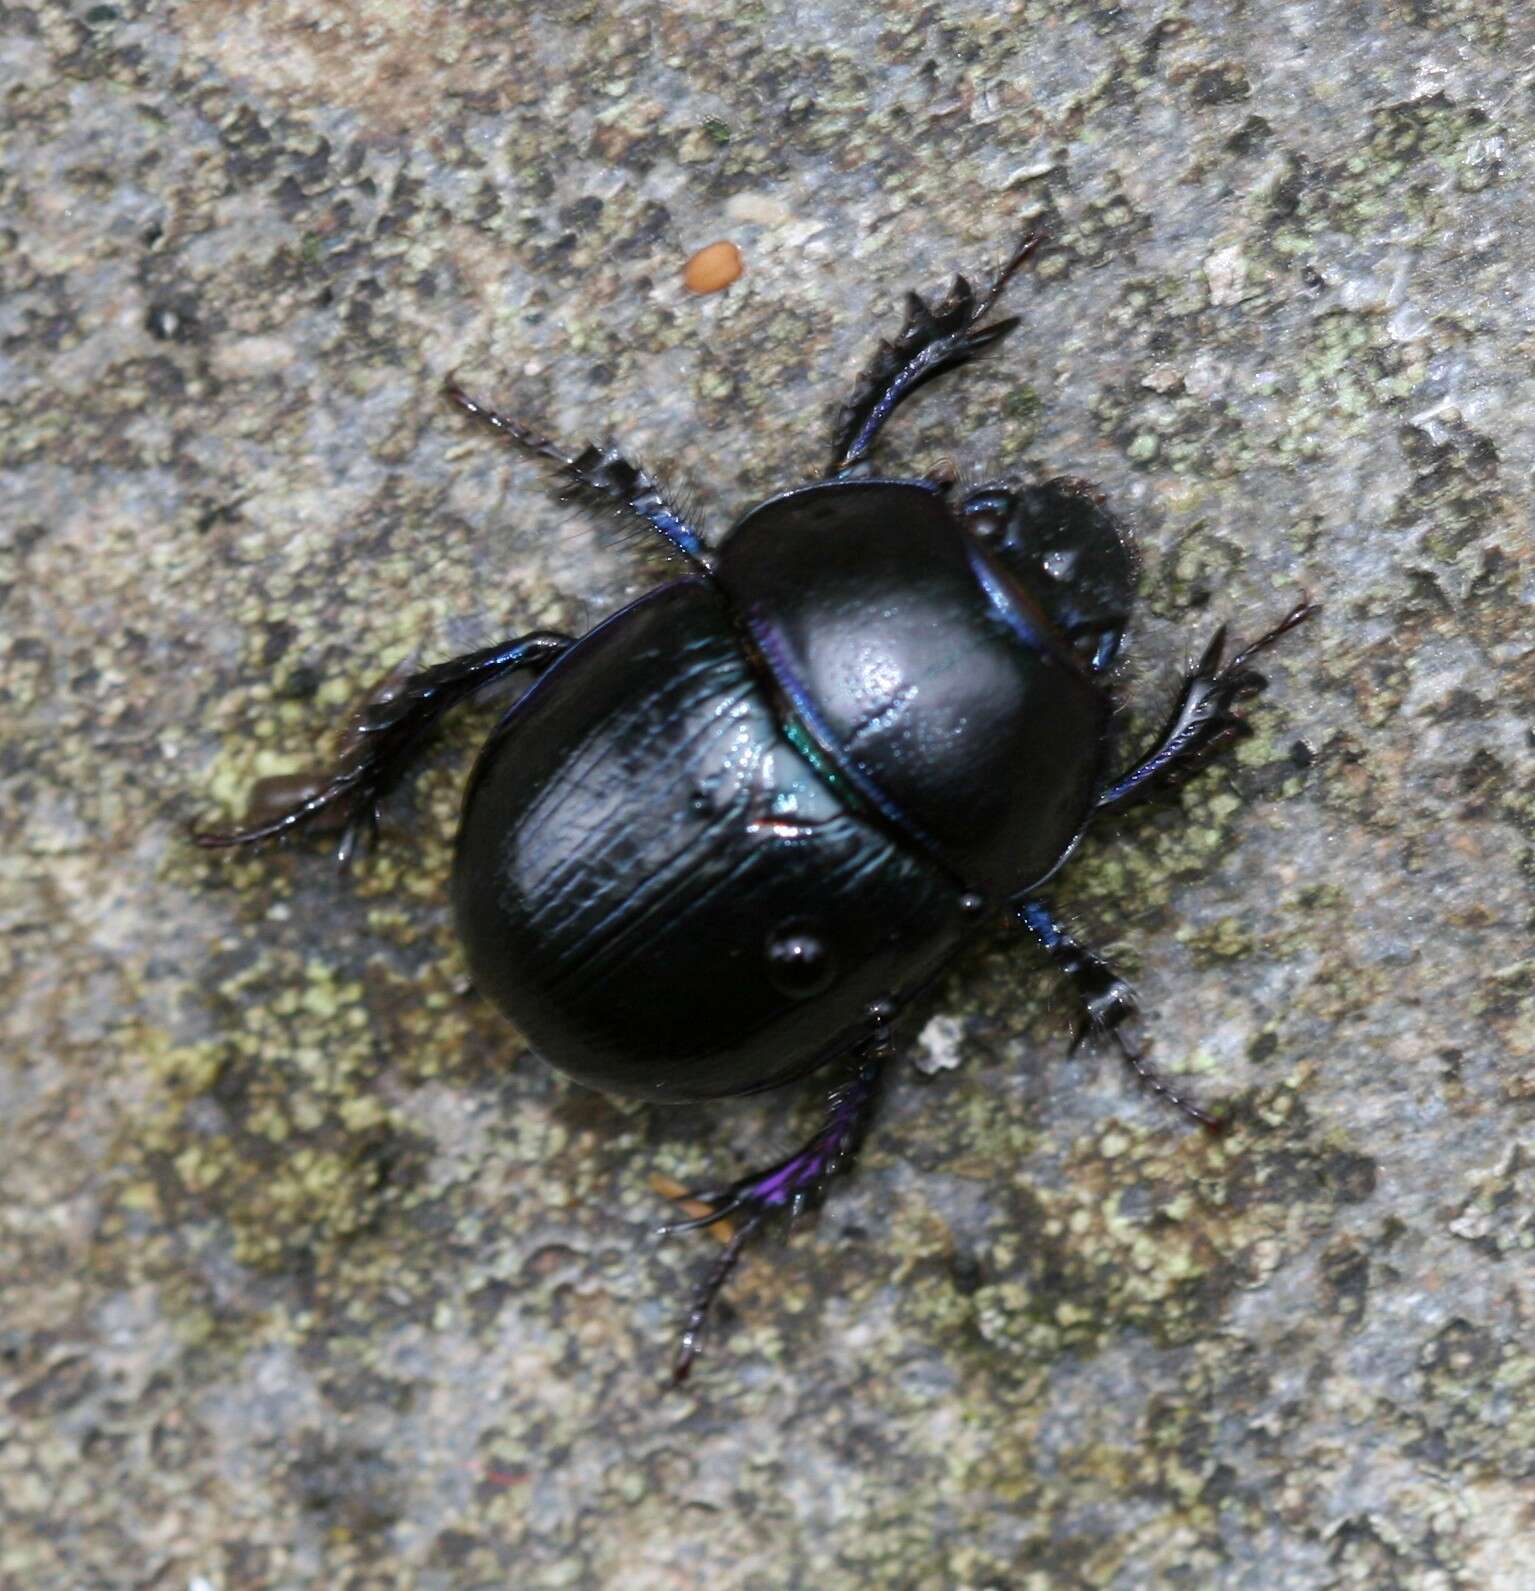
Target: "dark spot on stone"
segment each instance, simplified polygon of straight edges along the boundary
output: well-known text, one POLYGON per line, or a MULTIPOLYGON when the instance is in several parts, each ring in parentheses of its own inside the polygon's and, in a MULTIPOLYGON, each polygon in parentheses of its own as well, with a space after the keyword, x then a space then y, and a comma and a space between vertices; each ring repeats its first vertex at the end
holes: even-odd
POLYGON ((1228 138, 1226 148, 1236 155, 1245 156, 1259 152, 1267 145, 1272 136, 1272 127, 1264 118, 1255 115, 1249 117, 1238 131, 1228 138))
POLYGON ((195 529, 199 535, 205 535, 218 526, 236 523, 239 518, 239 506, 236 502, 212 505, 202 510, 195 522, 195 529))
POLYGON ((373 1408, 386 1409, 398 1414, 408 1412, 415 1400, 415 1390, 409 1382, 392 1379, 371 1370, 358 1370, 339 1375, 326 1381, 323 1390, 327 1402, 337 1410, 347 1413, 373 1408))
POLYGON ((1398 618, 1408 619, 1425 611, 1448 615, 1454 609, 1435 572, 1421 568, 1408 568, 1403 571, 1408 587, 1408 595, 1398 612, 1398 618))
POLYGON ((519 1290, 507 1283, 493 1279, 468 1295, 467 1302, 470 1318, 475 1330, 482 1331, 488 1328, 494 1323, 508 1299, 514 1296, 519 1290))
POLYGON ((344 314, 344 321, 350 331, 365 335, 370 329, 374 313, 375 302, 384 296, 384 289, 376 279, 368 276, 356 283, 344 314))
POLYGON ((1291 155, 1286 158, 1285 169, 1270 188, 1268 196, 1268 209, 1274 220, 1285 220, 1293 216, 1299 209, 1310 178, 1309 169, 1299 157, 1291 155))
POLYGON ((584 196, 561 208, 558 212, 558 217, 562 225, 568 228, 578 230, 588 228, 600 218, 604 208, 603 200, 595 196, 584 196))
POLYGON ((656 201, 651 201, 643 205, 618 245, 620 252, 628 254, 644 252, 669 235, 672 225, 672 218, 666 206, 656 201))
POLYGON ((262 649, 262 662, 268 666, 276 664, 287 652, 297 634, 296 627, 284 619, 266 622, 266 634, 262 649))
POLYGON ((279 182, 275 195, 278 207, 285 220, 292 222, 306 206, 308 201, 303 189, 297 178, 291 172, 279 182))
POLYGON ((1222 63, 1198 73, 1193 80, 1190 92, 1194 105, 1209 106, 1245 100, 1251 96, 1251 86, 1242 65, 1236 63, 1222 63))
POLYGON ((1355 1152, 1340 1151, 1328 1156, 1324 1172, 1340 1203, 1355 1203, 1364 1201, 1373 1195, 1376 1190, 1378 1178, 1378 1164, 1369 1156, 1355 1152))
POLYGON ((1455 686, 1443 701, 1434 708, 1431 720, 1436 723, 1485 721, 1497 713, 1497 704, 1493 701, 1480 696, 1461 686, 1455 686))
POLYGON ((552 1243, 543 1245, 530 1254, 521 1267, 521 1275, 530 1282, 540 1282, 556 1276, 579 1257, 568 1245, 552 1243))
POLYGON ((1490 800, 1507 782, 1507 771, 1501 761, 1486 748, 1479 748, 1458 772, 1456 782, 1459 792, 1469 798, 1461 808, 1460 817, 1470 819, 1486 815, 1490 800))
POLYGON ((353 1158, 370 1192, 376 1194, 405 1189, 418 1179, 423 1163, 420 1147, 405 1134, 381 1128, 365 1136, 353 1158))
POLYGON ((1322 1255, 1321 1268, 1323 1286, 1328 1294, 1333 1313, 1341 1318, 1347 1330, 1357 1329, 1362 1321, 1367 1305, 1370 1276, 1370 1257, 1351 1243, 1343 1242, 1332 1247, 1322 1255))
POLYGON ((233 186, 240 188, 253 186, 270 178, 276 159, 272 134, 254 110, 242 104, 218 130, 219 139, 224 148, 228 175, 233 186))
POLYGON ((162 299, 150 305, 145 316, 144 325, 149 334, 157 340, 184 344, 197 341, 201 328, 195 307, 189 299, 162 299))
POLYGON ((299 1437, 300 1454, 289 1469, 289 1481, 303 1509, 327 1518, 333 1527, 351 1536, 366 1538, 379 1535, 399 1521, 401 1511, 397 1472, 377 1451, 341 1445, 311 1430, 299 1437))
POLYGON ((12 1395, 5 1404, 12 1414, 22 1417, 56 1417, 84 1399, 97 1385, 98 1378, 86 1355, 72 1355, 50 1366, 44 1373, 12 1395))
POLYGON ((1221 1503, 1236 1496, 1239 1490, 1237 1472, 1229 1465, 1221 1463, 1216 1465, 1200 1492, 1201 1503, 1205 1506, 1217 1506, 1221 1503))
POLYGON ((1251 1063, 1260 1064, 1270 1058, 1279 1049, 1278 1035, 1271 1031, 1264 1031, 1257 1035, 1248 1048, 1248 1058, 1251 1063))
POLYGON ((1498 1347, 1487 1331, 1474 1325, 1463 1317, 1454 1317, 1426 1343, 1419 1356, 1420 1367, 1433 1379, 1466 1380, 1490 1366, 1499 1356, 1498 1347))
POLYGON ((285 699, 299 701, 312 699, 317 693, 323 681, 322 673, 312 665, 305 664, 294 667, 277 688, 277 694, 285 699))
POLYGON ((1329 1560, 1333 1565, 1350 1565, 1349 1582, 1363 1584, 1380 1584, 1401 1583, 1393 1569, 1401 1555, 1382 1538, 1367 1514, 1343 1521, 1332 1533, 1329 1560))
POLYGON ((441 1531, 433 1540, 428 1560, 428 1567, 434 1570, 452 1571, 467 1568, 472 1557, 486 1549, 487 1544, 482 1538, 461 1530, 450 1528, 441 1531))
POLYGON ((129 1446, 129 1438, 124 1432, 106 1431, 92 1424, 82 1432, 80 1440, 81 1456, 89 1462, 100 1464, 109 1464, 121 1461, 129 1446))
POLYGON ((984 1283, 984 1271, 977 1257, 968 1251, 958 1251, 952 1257, 949 1264, 949 1274, 954 1290, 964 1296, 973 1296, 984 1283))

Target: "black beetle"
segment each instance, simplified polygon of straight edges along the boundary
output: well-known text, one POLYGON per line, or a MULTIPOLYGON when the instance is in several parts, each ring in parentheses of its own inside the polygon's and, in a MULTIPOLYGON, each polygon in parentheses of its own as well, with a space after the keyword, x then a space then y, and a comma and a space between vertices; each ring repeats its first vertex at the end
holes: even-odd
POLYGON ((1207 1125, 1214 1121, 1156 1080, 1123 1030, 1136 1005, 1124 980, 1060 924, 1036 893, 1070 856, 1091 821, 1174 785, 1244 727, 1235 706, 1265 686, 1250 659, 1313 611, 1306 601, 1228 661, 1221 630, 1189 673, 1160 736, 1125 772, 1110 773, 1111 671, 1119 655, 1133 595, 1133 561, 1121 529, 1083 482, 1002 480, 957 493, 951 480, 874 478, 866 462, 879 429, 909 393, 1011 332, 1017 319, 982 322, 1039 238, 1027 237, 978 296, 962 275, 934 308, 913 292, 897 340, 883 343, 837 418, 828 476, 757 504, 714 546, 674 507, 654 479, 608 447, 569 451, 447 385, 447 396, 476 421, 555 463, 567 486, 649 527, 689 569, 579 638, 540 632, 385 682, 351 724, 334 766, 303 789, 286 780, 237 832, 197 835, 206 847, 255 842, 339 815, 342 861, 376 831, 378 805, 446 710, 516 669, 538 675, 482 749, 465 798, 452 883, 456 915, 474 980, 557 1069, 592 1087, 660 1101, 737 1095, 781 1084, 837 1060, 849 1060, 820 1129, 798 1152, 699 1199, 709 1212, 675 1231, 736 1217, 739 1225, 695 1297, 673 1371, 685 1377, 711 1304, 751 1234, 776 1210, 797 1214, 849 1160, 869 1120, 898 1016, 980 930, 1003 920, 1024 928, 1067 976, 1079 1009, 1077 1037, 1110 1037, 1141 1080, 1207 1125))

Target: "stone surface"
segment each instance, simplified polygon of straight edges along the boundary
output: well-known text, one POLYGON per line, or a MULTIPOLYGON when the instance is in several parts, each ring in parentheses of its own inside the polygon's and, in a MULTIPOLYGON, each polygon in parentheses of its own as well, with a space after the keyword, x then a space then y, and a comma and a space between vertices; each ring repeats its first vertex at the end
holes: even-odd
POLYGON ((0 1583, 17 1586, 636 1587, 1528 1587, 1535 1522, 1535 1107, 1532 217, 1529 8, 1491 0, 1242 5, 1041 0, 450 3, 0 5, 1 1025, 0 1583), (1058 903, 1137 976, 1156 1060, 1235 1123, 1214 1141, 1133 1090, 1109 1060, 1065 1059, 1064 1004, 1030 955, 1001 943, 954 975, 901 1077, 853 1180, 789 1245, 753 1254, 688 1391, 661 1390, 680 1307, 712 1244, 645 1238, 664 1206, 649 1179, 711 1180, 774 1152, 814 1116, 811 1096, 657 1113, 584 1094, 551 1076, 466 989, 443 898, 456 794, 490 710, 466 713, 392 816, 380 855, 339 880, 317 847, 209 858, 184 843, 190 819, 230 813, 254 778, 303 766, 360 689, 403 654, 441 657, 531 626, 586 627, 658 574, 444 408, 444 372, 572 437, 609 433, 687 484, 711 525, 821 465, 828 416, 905 290, 982 267, 1036 222, 1052 241, 1011 299, 1029 328, 891 428, 891 465, 1067 471, 1099 481, 1138 534, 1145 599, 1128 681, 1132 733, 1150 727, 1183 659, 1223 617, 1249 635, 1307 588, 1326 612, 1275 656, 1254 739, 1181 801, 1094 840, 1058 886, 1058 903), (717 236, 740 244, 747 274, 718 297, 684 295, 681 263, 717 236))

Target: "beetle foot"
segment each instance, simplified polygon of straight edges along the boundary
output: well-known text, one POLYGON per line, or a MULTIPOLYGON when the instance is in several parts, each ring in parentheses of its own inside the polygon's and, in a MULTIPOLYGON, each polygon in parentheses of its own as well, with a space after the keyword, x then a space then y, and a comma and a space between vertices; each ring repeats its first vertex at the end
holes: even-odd
POLYGON ((253 787, 246 826, 235 830, 194 832, 193 842, 204 848, 227 848, 284 836, 301 828, 341 828, 337 862, 345 867, 361 848, 376 843, 380 801, 402 777, 438 720, 454 705, 515 669, 543 670, 571 646, 571 638, 551 632, 537 632, 418 671, 412 658, 389 671, 368 693, 349 716, 335 743, 332 768, 261 781, 253 787))
POLYGON ((195 831, 192 842, 205 849, 230 848, 282 837, 303 827, 317 833, 340 831, 336 854, 338 865, 345 867, 362 849, 371 850, 377 843, 380 789, 376 781, 367 780, 367 767, 342 765, 329 776, 317 770, 255 782, 248 802, 246 827, 225 831, 195 831))
POLYGON ((740 1223, 696 1290, 673 1363, 672 1383, 683 1384, 699 1351, 712 1307, 749 1241, 771 1216, 783 1212, 791 1224, 809 1205, 820 1200, 831 1180, 848 1166, 870 1122, 889 1043, 882 1037, 864 1051, 854 1074, 829 1095, 825 1124, 803 1147, 764 1170, 748 1174, 720 1190, 688 1194, 684 1200, 710 1206, 704 1215, 660 1226, 657 1236, 699 1230, 733 1218, 740 1223))
POLYGON ((229 848, 281 837, 302 827, 316 833, 339 831, 338 862, 343 866, 364 846, 371 849, 377 838, 379 801, 383 793, 377 773, 379 743, 370 740, 376 725, 409 687, 416 665, 413 655, 390 669, 366 692, 349 713, 332 746, 332 765, 255 781, 250 790, 244 826, 229 831, 195 831, 194 843, 206 849, 229 848))
POLYGON ((1319 606, 1304 597, 1277 625, 1225 661, 1226 626, 1219 627, 1192 669, 1153 750, 1139 763, 1118 778, 1100 794, 1094 810, 1123 809, 1159 790, 1174 789, 1204 765, 1219 747, 1252 732, 1237 710, 1242 702, 1262 692, 1268 684, 1266 676, 1250 666, 1251 660, 1315 613, 1319 606))
POLYGON ((1142 1086, 1212 1132, 1222 1133, 1225 1124, 1221 1119, 1173 1090, 1146 1061, 1142 1051, 1131 1041, 1122 1024, 1138 1014, 1138 1007, 1128 985, 1106 968, 1115 987, 1108 997, 1111 1002, 1109 1017, 1100 1017, 1090 1008, 1079 1022, 1071 1047, 1073 1053, 1085 1042, 1109 1039, 1118 1050, 1122 1059, 1142 1086))
POLYGON ((619 512, 630 514, 660 534, 667 546, 703 572, 710 573, 714 566, 712 551, 691 522, 692 515, 671 501, 649 472, 633 464, 614 448, 588 444, 576 451, 569 450, 516 419, 492 410, 467 394, 451 375, 444 383, 443 394, 469 416, 501 436, 556 464, 573 491, 619 512))
POLYGON ((1012 904, 1015 918, 1032 934, 1067 979, 1079 1003, 1079 1014, 1071 1048, 1073 1053, 1087 1041, 1110 1040, 1141 1084, 1211 1131, 1221 1131, 1221 1120, 1178 1094, 1155 1073, 1124 1028, 1139 1015, 1139 1003, 1131 986, 1104 958, 1073 936, 1043 903, 1023 897, 1012 904))
POLYGON ((985 326, 979 324, 990 312, 1011 277, 1044 240, 1040 233, 1025 235, 979 297, 965 276, 958 275, 942 300, 933 307, 917 292, 907 294, 905 320, 895 340, 882 339, 874 358, 858 379, 852 398, 840 409, 833 433, 834 475, 849 471, 866 457, 880 428, 904 397, 936 376, 958 366, 1018 326, 1018 317, 1009 317, 985 326))

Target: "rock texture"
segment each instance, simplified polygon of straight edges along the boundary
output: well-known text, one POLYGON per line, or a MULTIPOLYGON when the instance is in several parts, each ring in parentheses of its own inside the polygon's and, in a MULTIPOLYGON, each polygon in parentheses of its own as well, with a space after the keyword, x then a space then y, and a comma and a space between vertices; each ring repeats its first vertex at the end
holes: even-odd
POLYGON ((1535 900, 1534 386, 1533 18, 1511 0, 1378 0, 1262 6, 1201 0, 759 0, 21 3, 0 5, 0 827, 0 1584, 29 1587, 1423 1587, 1527 1588, 1535 1533, 1535 900), (439 402, 445 372, 572 438, 611 434, 693 492, 709 524, 821 466, 830 414, 906 289, 986 266, 1026 224, 1052 239, 1011 299, 1029 325, 972 374, 927 394, 891 428, 891 465, 1070 472, 1095 479, 1134 526, 1144 558, 1128 732, 1151 727, 1184 659, 1222 618, 1252 635, 1306 588, 1326 611, 1274 656, 1253 739, 1180 801, 1098 838, 1059 883, 1058 904, 1135 972, 1156 1061, 1234 1123, 1213 1140, 1132 1089, 1109 1059, 1065 1058, 1064 1003, 1023 947, 999 943, 950 979, 849 1185, 784 1248, 753 1254, 688 1391, 662 1390, 673 1332, 711 1240, 651 1244, 659 1177, 708 1182, 776 1151, 814 1115, 810 1096, 659 1113, 585 1094, 553 1077, 465 987, 443 892, 457 792, 490 710, 466 713, 392 813, 378 857, 339 880, 317 847, 212 859, 185 844, 188 821, 235 811, 252 779, 305 765, 359 690, 407 653, 439 658, 533 626, 586 627, 658 574, 439 402), (746 275, 719 296, 685 294, 682 262, 716 237, 739 244, 746 275))

